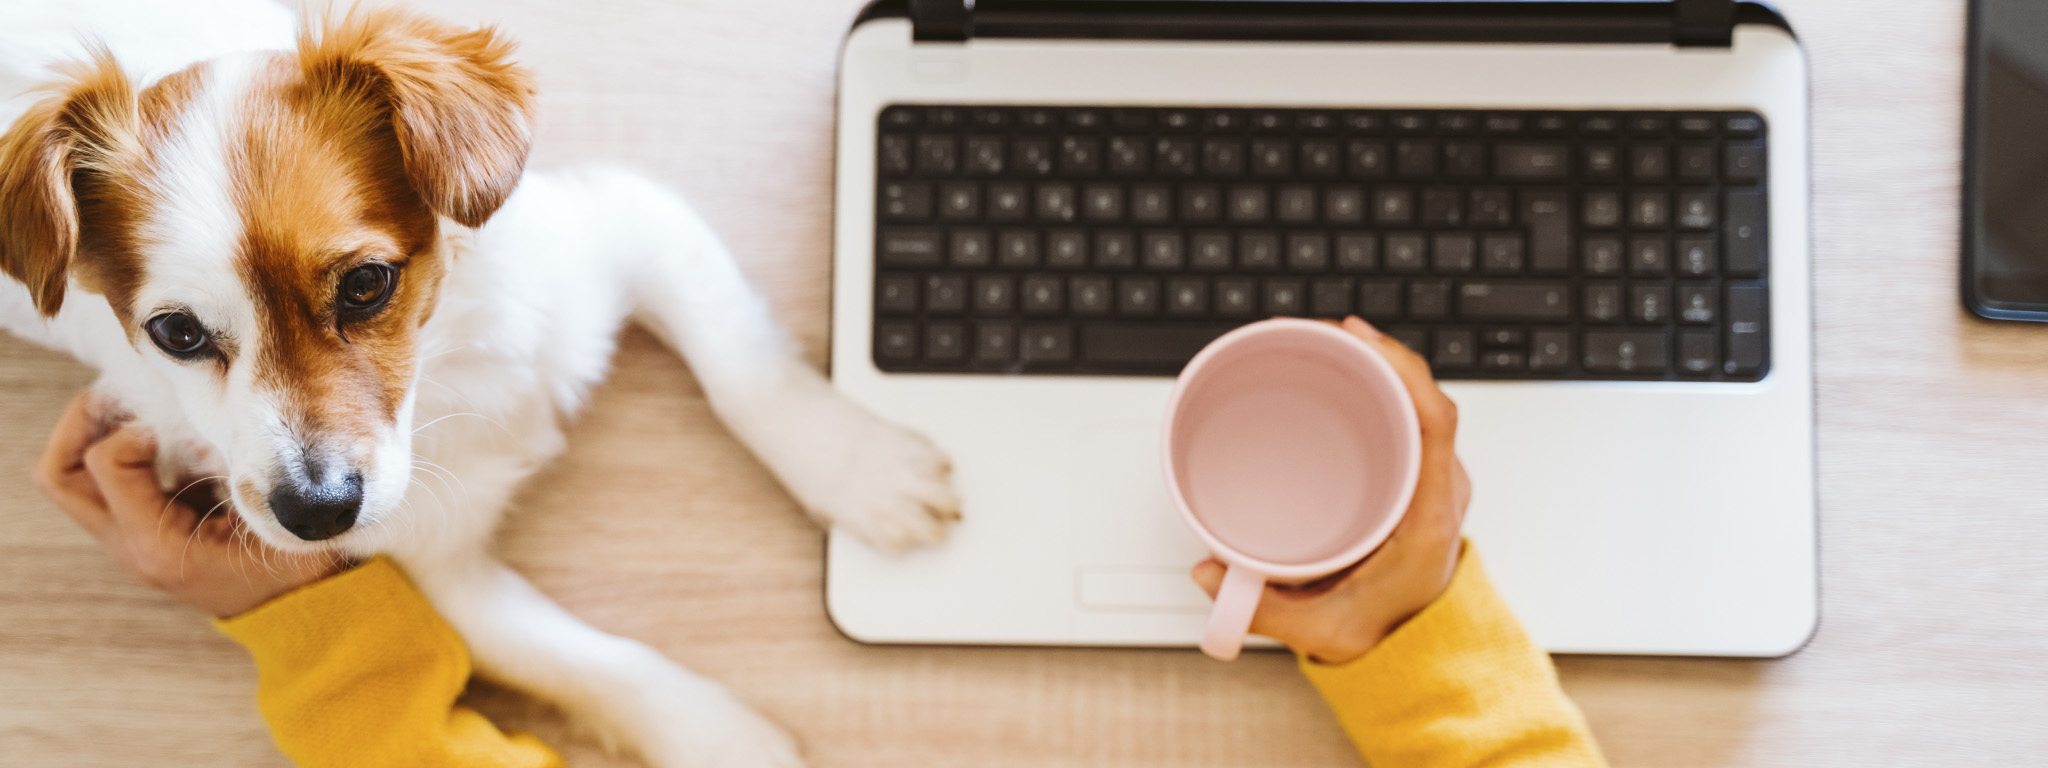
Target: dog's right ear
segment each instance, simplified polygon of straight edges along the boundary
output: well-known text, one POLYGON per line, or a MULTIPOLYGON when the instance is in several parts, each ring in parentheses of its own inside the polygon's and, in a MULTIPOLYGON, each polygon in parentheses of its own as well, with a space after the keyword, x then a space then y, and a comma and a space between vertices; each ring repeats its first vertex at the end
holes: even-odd
POLYGON ((60 70, 64 78, 50 87, 53 94, 30 109, 0 138, 0 271, 25 284, 39 313, 54 316, 61 307, 79 242, 80 225, 73 183, 77 174, 107 171, 136 146, 136 93, 108 51, 95 49, 91 59, 60 70))

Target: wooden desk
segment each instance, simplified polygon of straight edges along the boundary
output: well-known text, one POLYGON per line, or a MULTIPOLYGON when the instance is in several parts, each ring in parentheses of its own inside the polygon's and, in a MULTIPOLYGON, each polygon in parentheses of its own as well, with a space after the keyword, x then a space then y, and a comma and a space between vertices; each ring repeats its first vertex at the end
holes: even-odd
MULTIPOLYGON (((1960 313, 1954 291, 1962 3, 1919 0, 1782 0, 1812 56, 1824 620, 1811 646, 1786 661, 1561 659, 1565 680, 1617 765, 2032 765, 2048 752, 2048 427, 2048 329, 1978 323, 1960 313)), ((1347 743, 1286 659, 1269 654, 1222 666, 1188 652, 865 648, 839 638, 821 611, 820 535, 715 421, 684 366, 636 330, 566 456, 522 497, 502 550, 545 590, 597 625, 640 639, 730 685, 802 736, 818 766, 1335 766, 1356 764, 1347 743)), ((537 166, 598 157, 638 166, 689 191, 819 360, 826 329, 832 76, 838 43, 858 0, 643 0, 591 3, 437 0, 417 4, 453 19, 494 20, 519 39, 545 91, 537 166)), ((259 765, 280 763, 252 709, 252 675, 242 654, 192 613, 124 580, 29 484, 27 470, 60 406, 89 373, 61 358, 0 338, 0 732, 0 761, 14 766, 259 765)), ((563 745, 578 765, 611 764, 538 705, 488 689, 475 697, 492 716, 563 745)))

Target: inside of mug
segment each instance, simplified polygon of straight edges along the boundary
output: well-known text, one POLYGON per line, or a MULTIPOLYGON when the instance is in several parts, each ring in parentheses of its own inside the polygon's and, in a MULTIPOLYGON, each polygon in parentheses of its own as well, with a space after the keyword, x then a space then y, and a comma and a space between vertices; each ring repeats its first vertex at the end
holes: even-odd
POLYGON ((1188 382, 1175 411, 1171 454, 1176 482, 1194 517, 1219 541, 1247 557, 1279 565, 1307 565, 1338 557, 1365 538, 1382 536, 1406 490, 1406 469, 1417 447, 1400 410, 1408 406, 1393 388, 1402 386, 1365 356, 1372 354, 1317 335, 1283 335, 1221 349, 1188 382))

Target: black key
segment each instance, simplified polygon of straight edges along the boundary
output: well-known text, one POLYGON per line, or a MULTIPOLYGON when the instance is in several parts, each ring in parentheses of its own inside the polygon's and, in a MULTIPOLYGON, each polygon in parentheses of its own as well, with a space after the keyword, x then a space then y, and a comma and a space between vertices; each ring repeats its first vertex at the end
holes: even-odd
POLYGON ((1628 239, 1631 273, 1643 276, 1661 276, 1669 271, 1669 243, 1663 236, 1635 236, 1628 239))
POLYGON ((1497 283, 1473 281, 1463 283, 1459 288, 1459 314, 1465 320, 1522 320, 1551 321, 1567 319, 1571 317, 1570 286, 1564 282, 1509 282, 1497 283))
POLYGON ((958 322, 934 322, 926 328, 924 343, 924 356, 932 362, 950 363, 966 360, 968 343, 966 325, 958 322))
POLYGON ((1270 203, 1268 190, 1264 186, 1252 185, 1238 185, 1230 188, 1227 203, 1227 213, 1229 220, 1235 223, 1262 223, 1268 218, 1270 203))
POLYGON ((1489 348, 1521 349, 1527 346, 1527 334, 1524 329, 1516 327, 1495 327, 1485 329, 1480 336, 1482 347, 1489 348))
POLYGON ((1402 315, 1402 286, 1400 280, 1386 279, 1369 279, 1360 281, 1356 311, 1367 320, 1381 321, 1399 319, 1402 315))
POLYGON ((1321 272, 1329 267, 1329 238, 1320 234, 1294 234, 1288 236, 1286 241, 1287 249, 1286 257, 1287 265, 1290 270, 1302 272, 1321 272))
POLYGON ((1294 148, 1287 139, 1273 138, 1271 139, 1256 139, 1251 142, 1250 157, 1250 167, 1253 175, 1271 177, 1287 176, 1292 173, 1294 148))
POLYGON ((985 207, 987 219, 994 222, 1019 222, 1027 218, 1030 206, 1029 189, 1026 185, 1012 182, 989 183, 985 197, 985 207))
POLYGON ((1224 213, 1224 203, 1222 191, 1214 185, 1189 185, 1182 188, 1181 195, 1180 217, 1184 223, 1204 223, 1218 221, 1224 213))
POLYGON ((1225 177, 1241 175, 1245 172, 1245 142, 1235 139, 1207 139, 1202 144, 1202 168, 1208 175, 1225 177))
POLYGON ((1581 152, 1583 173, 1591 180, 1611 180, 1619 177, 1621 168, 1621 151, 1618 145, 1611 144, 1594 144, 1583 148, 1581 152))
POLYGON ((1589 371, 1601 373, 1615 373, 1631 375, 1661 375, 1669 372, 1670 364, 1669 333, 1664 331, 1589 331, 1584 334, 1583 347, 1583 364, 1589 371))
POLYGON ((1351 314, 1354 291, 1354 281, 1349 278, 1326 278, 1313 281, 1310 288, 1310 314, 1318 317, 1331 318, 1340 318, 1351 314))
POLYGON ((1336 186, 1326 189, 1323 195, 1323 214, 1325 219, 1334 224, 1357 224, 1365 221, 1366 199, 1362 188, 1354 186, 1336 186))
POLYGON ((1181 323, 1092 323, 1081 327, 1079 352, 1082 365, 1097 364, 1121 370, 1148 370, 1159 373, 1175 373, 1200 350, 1235 326, 1231 324, 1193 324, 1181 323))
POLYGON ((1150 166, 1151 153, 1147 151, 1146 144, 1142 138, 1130 136, 1118 136, 1110 138, 1107 144, 1106 157, 1109 173, 1120 176, 1142 175, 1147 172, 1150 166))
POLYGON ((1762 132, 1764 124, 1760 116, 1753 113, 1724 115, 1723 120, 1723 131, 1729 134, 1739 136, 1753 136, 1762 132))
POLYGON ((1018 115, 1018 124, 1025 128, 1033 130, 1043 130, 1053 127, 1055 123, 1054 116, 1051 111, 1042 109, 1028 109, 1018 115))
POLYGON ((1419 178, 1434 176, 1437 172, 1438 144, 1431 140, 1405 140, 1396 143, 1395 154, 1398 174, 1404 177, 1419 178))
POLYGON ((948 107, 935 107, 927 109, 925 116, 928 125, 939 128, 953 128, 959 126, 963 117, 960 110, 948 107))
POLYGON ((1045 261, 1047 266, 1054 269, 1068 270, 1085 269, 1088 263, 1087 234, 1081 230, 1069 229, 1061 229, 1048 232, 1045 239, 1045 261))
POLYGON ((1063 183, 1044 183, 1036 186, 1037 215, 1040 220, 1057 223, 1069 223, 1077 220, 1079 213, 1079 205, 1078 196, 1074 185, 1063 183))
POLYGON ((1389 124, 1397 133, 1421 133, 1431 128, 1432 122, 1427 115, 1411 112, 1403 112, 1392 115, 1389 119, 1389 124))
POLYGON ((1613 323, 1620 319, 1622 312, 1622 302, 1621 287, 1617 284, 1587 284, 1582 290, 1582 315, 1587 322, 1600 323, 1613 323))
POLYGON ((938 214, 941 219, 956 221, 971 221, 981 217, 981 193, 980 184, 953 182, 940 185, 938 189, 938 214))
POLYGON ((1074 358, 1074 332, 1072 327, 1064 325, 1025 325, 1021 334, 1022 356, 1026 365, 1044 365, 1059 366, 1071 363, 1074 358))
POLYGON ((1604 114, 1583 116, 1580 120, 1580 131, 1585 134, 1596 135, 1607 135, 1617 133, 1621 127, 1619 116, 1604 114))
POLYGON ((1530 228, 1530 266, 1533 271, 1544 273, 1562 272, 1569 269, 1571 256, 1570 219, 1568 194, 1560 190, 1529 190, 1522 193, 1522 223, 1530 228))
POLYGON ((1723 232, 1725 246, 1723 267, 1729 274, 1742 277, 1760 276, 1765 269, 1766 237, 1764 198, 1761 192, 1732 192, 1728 194, 1723 232))
POLYGON ((1427 269, 1425 256, 1426 242, 1421 235, 1411 234, 1391 234, 1386 237, 1385 259, 1387 272, 1396 273, 1418 273, 1427 269))
POLYGON ((885 321, 877 324, 875 339, 875 354, 879 360, 894 362, 905 362, 917 360, 919 348, 919 334, 917 324, 911 321, 885 321))
POLYGON ((1489 235, 1483 238, 1481 246, 1482 252, 1482 270, 1490 274, 1512 274, 1521 272, 1525 264, 1525 245, 1523 236, 1519 234, 1489 235))
POLYGON ((1179 317, 1199 317, 1208 311, 1208 282, 1200 278, 1174 278, 1166 282, 1166 311, 1168 315, 1179 317))
POLYGON ((1364 178, 1379 178, 1388 175, 1390 165, 1388 145, 1382 141, 1353 140, 1347 144, 1347 168, 1352 176, 1364 178))
POLYGON ((1050 175, 1054 171, 1055 155, 1051 139, 1040 137, 1016 139, 1012 145, 1011 165, 1014 170, 1027 175, 1042 176, 1050 175))
POLYGON ((1279 187, 1274 196, 1274 214, 1280 222, 1295 224, 1312 223, 1316 220, 1318 213, 1317 193, 1313 187, 1296 185, 1279 187))
POLYGON ((1677 175, 1680 180, 1695 182, 1710 182, 1714 180, 1719 163, 1714 145, 1710 144, 1684 144, 1677 149, 1677 175))
POLYGON ((1193 176, 1199 168, 1197 143, 1192 139, 1178 138, 1162 138, 1155 142, 1153 158, 1155 166, 1160 173, 1172 176, 1193 176))
POLYGON ((1432 267, 1438 274, 1461 274, 1473 272, 1477 266, 1477 241, 1472 235, 1462 234, 1437 234, 1432 237, 1432 267))
POLYGON ((1730 142, 1724 150, 1724 169, 1729 181, 1737 183, 1753 183, 1762 179, 1764 172, 1764 149, 1761 142, 1730 142))
POLYGON ((1519 351, 1497 350, 1489 350, 1481 353, 1479 360, 1481 370, 1491 373, 1500 374, 1507 374, 1520 372, 1528 369, 1527 355, 1519 351))
POLYGON ((1570 150, 1563 143, 1535 142, 1511 142, 1497 145, 1494 152, 1495 174, 1502 178, 1514 180, 1548 180, 1565 178, 1569 173, 1570 150))
POLYGON ((1670 121, 1667 116, 1660 114, 1637 114, 1628 116, 1627 125, 1630 131, 1640 134, 1664 134, 1670 131, 1670 121))
POLYGON ((1710 115, 1681 115, 1675 122, 1676 131, 1681 135, 1694 136, 1703 136, 1712 135, 1716 128, 1716 120, 1710 115))
POLYGON ((1118 310, 1121 315, 1138 317, 1154 315, 1160 311, 1160 284, 1157 279, 1128 277, 1117 280, 1118 294, 1118 310))
POLYGON ((1122 187, 1115 184, 1089 184, 1082 191, 1082 214, 1088 221, 1096 223, 1115 223, 1123 218, 1125 199, 1122 187))
POLYGON ((1307 299, 1303 280, 1288 278, 1268 278, 1263 282, 1264 311, 1270 315, 1300 316, 1304 314, 1307 299))
POLYGON ((1238 242, 1239 268, 1249 271, 1274 271, 1280 269, 1282 261, 1279 236, 1270 232, 1248 232, 1240 234, 1238 242))
POLYGON ((1094 252, 1094 263, 1097 268, 1112 270, 1126 270, 1135 268, 1137 261, 1137 249, 1135 236, 1127 230, 1100 231, 1095 235, 1094 252))
POLYGON ((1619 227, 1623 218, 1621 193, 1611 190, 1585 192, 1582 198, 1582 218, 1587 228, 1608 229, 1619 227))
POLYGON ((1671 296, 1669 287, 1653 284, 1647 285, 1639 283, 1631 288, 1631 317, 1635 322, 1645 324, 1661 324, 1669 321, 1671 296))
POLYGON ((1093 130, 1101 128, 1107 122, 1107 116, 1102 110, 1094 109, 1071 109, 1066 112, 1067 123, 1069 127, 1081 130, 1093 130))
POLYGON ((930 136, 918 136, 916 143, 916 166, 919 173, 931 175, 949 175, 955 173, 958 168, 959 143, 953 136, 930 136))
POLYGON ((1099 316, 1108 314, 1114 305, 1110 278, 1095 276, 1077 276, 1070 279, 1068 284, 1072 310, 1076 316, 1099 316))
POLYGON ((1099 173, 1102 165, 1102 140, 1096 137, 1080 136, 1066 136, 1061 139, 1059 148, 1060 154, 1060 169, 1062 173, 1070 175, 1085 175, 1099 173))
POLYGON ((933 211, 933 190, 929 184, 910 182, 889 182, 882 185, 879 204, 881 218, 886 221, 899 222, 919 222, 929 220, 933 211))
POLYGON ((1422 222, 1426 225, 1433 226, 1454 227, 1462 225, 1464 217, 1463 206, 1464 193, 1461 189, 1446 187, 1431 187, 1423 190, 1420 209, 1422 222))
POLYGON ((1190 238, 1190 265, 1193 269, 1203 271, 1219 271, 1228 270, 1232 265, 1232 238, 1227 232, 1198 232, 1190 238))
POLYGON ((1014 279, 1006 276, 983 276, 975 279, 973 304, 976 313, 988 315, 1008 314, 1014 310, 1016 303, 1014 279))
POLYGON ((1470 200, 1467 208, 1470 225, 1482 227, 1504 227, 1512 224, 1513 210, 1510 190, 1495 187, 1475 189, 1470 192, 1470 200))
POLYGON ((1015 324, 1007 322, 983 322, 975 324, 975 343, 974 360, 978 365, 996 367, 1010 365, 1016 358, 1017 337, 1015 324))
POLYGON ((1005 268, 1020 269, 1036 268, 1040 262, 1040 239, 1037 231, 1025 229, 1005 229, 997 234, 997 256, 999 264, 1005 268))
POLYGON ((918 290, 916 277, 908 275, 884 275, 877 279, 876 306, 878 311, 891 314, 906 314, 915 312, 918 308, 918 290))
POLYGON ((1676 253, 1677 257, 1676 268, 1681 275, 1692 277, 1703 277, 1712 276, 1717 268, 1716 257, 1717 246, 1715 236, 1710 235, 1680 236, 1677 240, 1676 253))
POLYGON ((1370 233, 1347 232, 1338 234, 1335 239, 1335 265, 1338 270, 1353 272, 1367 272, 1376 269, 1378 264, 1378 239, 1370 233))
POLYGON ((1416 280, 1409 284, 1408 301, 1409 313, 1412 318, 1423 320, 1437 320, 1446 318, 1450 316, 1451 280, 1416 280))
POLYGON ((899 175, 911 173, 913 165, 913 140, 907 135, 885 135, 880 138, 878 153, 878 165, 881 173, 885 175, 899 175))
POLYGON ((1488 114, 1482 122, 1482 126, 1485 131, 1492 134, 1509 135, 1525 132, 1528 124, 1523 116, 1514 114, 1488 114))
POLYGON ((1304 176, 1315 177, 1328 177, 1337 175, 1343 170, 1342 154, 1337 142, 1328 140, 1312 140, 1303 142, 1299 150, 1299 166, 1304 176))
POLYGON ((1022 311, 1028 315, 1052 315, 1061 312, 1064 307, 1064 281, 1057 277, 1045 275, 1031 275, 1024 278, 1021 285, 1022 311))
POLYGON ((1653 230, 1662 229, 1670 222, 1670 195, 1660 191, 1637 191, 1631 195, 1629 220, 1632 228, 1653 230))
POLYGON ((1448 177, 1468 179, 1483 177, 1486 172, 1486 160, 1485 145, 1479 142, 1455 141, 1444 144, 1444 172, 1448 177))
POLYGON ((984 137, 967 138, 965 149, 966 168, 970 174, 988 176, 998 175, 1003 173, 1007 166, 1005 141, 1000 137, 984 137))
POLYGON ((1447 112, 1438 114, 1436 128, 1437 132, 1447 134, 1464 134, 1474 132, 1479 126, 1478 114, 1469 112, 1447 112))
POLYGON ((1678 356, 1677 367, 1681 374, 1691 376, 1710 376, 1720 363, 1716 333, 1709 331, 1682 331, 1678 337, 1678 356))
POLYGON ((969 111, 969 121, 973 126, 981 128, 999 128, 1009 124, 1008 116, 1004 110, 997 108, 983 108, 969 111))
POLYGON ((1402 326, 1383 329, 1386 334, 1392 337, 1418 354, 1429 354, 1429 331, 1424 328, 1402 326))
POLYGON ((1710 325, 1718 320, 1718 298, 1713 286, 1701 284, 1684 284, 1677 287, 1677 311, 1682 322, 1689 324, 1710 325))
POLYGON ((923 227, 913 228, 890 227, 879 230, 878 262, 884 267, 923 267, 938 266, 942 260, 942 243, 937 229, 923 227))
POLYGON ((1714 192, 1707 190, 1684 190, 1678 193, 1676 212, 1678 224, 1682 228, 1692 230, 1712 230, 1717 222, 1717 206, 1714 192))
POLYGON ((1184 244, 1182 235, 1177 232, 1167 231, 1149 231, 1142 234, 1141 247, 1141 261, 1144 268, 1150 271, 1177 271, 1182 269, 1185 263, 1184 244))
POLYGON ((1551 373, 1565 372, 1570 368, 1574 357, 1572 335, 1569 331, 1559 330, 1539 330, 1532 334, 1532 341, 1529 362, 1531 369, 1538 372, 1551 373))
POLYGON ((994 255, 994 243, 989 231, 985 229, 960 228, 952 231, 949 236, 948 261, 952 266, 964 268, 984 268, 992 264, 994 255))
POLYGON ((1582 268, 1587 274, 1597 276, 1611 276, 1621 274, 1624 268, 1623 248, 1622 241, 1617 237, 1596 237, 1584 239, 1581 247, 1582 261, 1582 268))
POLYGON ((1730 375, 1745 376, 1761 373, 1765 364, 1766 346, 1766 288, 1759 284, 1729 286, 1727 293, 1727 356, 1723 370, 1730 375))
POLYGON ((1142 184, 1132 187, 1129 203, 1130 216, 1135 221, 1141 223, 1164 223, 1172 220, 1174 211, 1173 192, 1168 186, 1161 184, 1142 184))
POLYGON ((1630 152, 1632 178, 1638 181, 1662 181, 1668 178, 1670 174, 1668 148, 1661 144, 1653 145, 1631 145, 1630 152))
POLYGON ((1405 225, 1414 222, 1414 193, 1411 188, 1401 187, 1379 187, 1372 193, 1374 222, 1384 225, 1405 225))
POLYGON ((1472 330, 1440 330, 1435 333, 1435 342, 1430 359, 1433 368, 1439 371, 1452 371, 1469 369, 1475 364, 1477 353, 1477 345, 1472 330))
POLYGON ((1216 281, 1214 294, 1216 312, 1225 317, 1250 317, 1256 315, 1258 306, 1257 286, 1254 280, 1242 278, 1231 278, 1216 281))

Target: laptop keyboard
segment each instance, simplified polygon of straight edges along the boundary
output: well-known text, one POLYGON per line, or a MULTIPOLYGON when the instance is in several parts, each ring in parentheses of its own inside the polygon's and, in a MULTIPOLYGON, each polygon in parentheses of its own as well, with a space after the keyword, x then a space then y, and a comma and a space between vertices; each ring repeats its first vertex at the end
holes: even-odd
POLYGON ((884 372, 1173 375, 1204 345, 1231 328, 1265 317, 1365 318, 1421 353, 1443 379, 1756 381, 1769 371, 1765 121, 1755 112, 1617 112, 894 106, 879 115, 873 357, 884 372))

